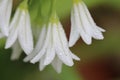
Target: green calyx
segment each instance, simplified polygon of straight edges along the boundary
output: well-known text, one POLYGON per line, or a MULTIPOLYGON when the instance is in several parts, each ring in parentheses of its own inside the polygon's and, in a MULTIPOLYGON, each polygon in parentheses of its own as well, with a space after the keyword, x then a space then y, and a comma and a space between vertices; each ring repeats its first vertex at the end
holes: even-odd
POLYGON ((59 19, 56 12, 56 0, 51 0, 51 8, 49 21, 52 23, 58 23, 59 21, 59 19))
POLYGON ((59 21, 59 19, 56 13, 53 13, 50 18, 49 21, 52 23, 58 23, 59 21))
POLYGON ((83 1, 81 0, 72 0, 74 1, 72 2, 77 4, 83 1))
POLYGON ((19 8, 23 10, 24 8, 24 10, 28 10, 28 0, 24 0, 24 1, 20 3, 19 8))

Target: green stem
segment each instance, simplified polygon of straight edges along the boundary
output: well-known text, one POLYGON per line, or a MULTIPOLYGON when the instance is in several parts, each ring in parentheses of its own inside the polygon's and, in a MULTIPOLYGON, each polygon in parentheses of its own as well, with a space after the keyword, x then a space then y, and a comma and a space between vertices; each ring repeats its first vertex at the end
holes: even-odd
POLYGON ((83 0, 73 0, 73 3, 78 3, 82 1, 83 0))
POLYGON ((42 0, 40 0, 39 2, 39 6, 38 10, 39 8, 37 15, 37 17, 42 17, 42 10, 41 12, 42 8, 42 0))
POLYGON ((50 12, 51 16, 52 16, 56 14, 56 0, 51 0, 51 14, 50 12))
POLYGON ((19 6, 21 9, 28 9, 28 0, 24 0, 23 2, 22 0, 22 4, 21 2, 19 6))
POLYGON ((39 0, 39 2, 37 3, 39 3, 37 15, 35 20, 37 24, 38 24, 42 25, 45 21, 45 19, 43 15, 42 14, 42 5, 43 7, 42 3, 43 5, 43 0, 39 0))

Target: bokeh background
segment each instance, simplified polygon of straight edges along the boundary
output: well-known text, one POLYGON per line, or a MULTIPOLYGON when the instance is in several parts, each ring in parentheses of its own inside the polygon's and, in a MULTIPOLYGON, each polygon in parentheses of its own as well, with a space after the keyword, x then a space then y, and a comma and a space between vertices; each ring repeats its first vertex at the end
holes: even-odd
MULTIPOLYGON (((44 71, 40 72, 38 68, 38 63, 33 65, 33 64, 23 62, 23 58, 26 56, 23 54, 22 54, 19 60, 13 61, 10 60, 11 51, 13 51, 11 49, 5 50, 4 47, 5 42, 5 38, 1 39, 0 42, 0 80, 120 80, 120 0, 84 0, 84 1, 88 7, 96 23, 96 24, 100 26, 106 30, 105 34, 104 32, 105 39, 100 41, 96 40, 93 39, 93 44, 89 46, 84 43, 81 39, 77 42, 75 46, 71 48, 72 52, 73 52, 81 58, 81 61, 77 62, 78 61, 75 61, 75 65, 72 67, 68 67, 64 65, 61 74, 57 74, 51 66, 46 67, 44 71)), ((64 28, 69 39, 70 25, 70 12, 72 5, 72 0, 57 0, 57 11, 61 21, 64 26, 64 28)), ((14 10, 20 0, 14 0, 14 10)), ((46 0, 45 1, 44 5, 45 7, 49 4, 48 2, 50 1, 46 0)))

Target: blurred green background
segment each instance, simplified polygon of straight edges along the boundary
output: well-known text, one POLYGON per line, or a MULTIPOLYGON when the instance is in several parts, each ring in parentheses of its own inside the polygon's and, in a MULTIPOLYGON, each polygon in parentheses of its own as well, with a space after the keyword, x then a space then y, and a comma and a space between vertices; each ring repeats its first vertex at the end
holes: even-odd
MULTIPOLYGON (((81 58, 81 61, 79 62, 75 61, 75 65, 72 67, 68 67, 64 65, 61 74, 57 74, 51 66, 48 66, 44 71, 40 72, 38 68, 38 64, 33 65, 33 64, 23 62, 23 58, 26 56, 23 54, 22 54, 19 60, 15 61, 11 61, 10 58, 11 53, 11 49, 5 50, 4 51, 4 47, 5 39, 1 39, 0 42, 0 80, 120 80, 120 0, 84 0, 84 1, 88 7, 94 19, 97 24, 98 25, 102 27, 107 31, 104 33, 105 39, 100 41, 96 40, 93 39, 93 44, 89 46, 87 45, 80 39, 75 46, 71 48, 72 52, 73 52, 81 58)), ((66 31, 67 36, 69 36, 70 26, 70 12, 72 5, 72 0, 57 0, 57 11, 61 21, 62 21, 63 24, 66 31)), ((47 7, 49 3, 49 0, 44 0, 46 1, 44 6, 47 7)), ((14 0, 14 7, 17 6, 17 1, 20 1, 18 0, 14 0)), ((32 1, 36 1, 38 0, 34 0, 32 1)))

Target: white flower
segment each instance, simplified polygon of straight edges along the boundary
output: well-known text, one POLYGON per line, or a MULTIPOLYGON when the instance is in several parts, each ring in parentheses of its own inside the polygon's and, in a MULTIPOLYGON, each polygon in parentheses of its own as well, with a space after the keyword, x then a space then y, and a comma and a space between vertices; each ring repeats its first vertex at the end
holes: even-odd
POLYGON ((5 48, 9 48, 14 44, 17 39, 18 39, 19 42, 21 47, 26 54, 32 53, 31 52, 33 49, 33 40, 32 33, 31 29, 30 18, 29 14, 28 9, 22 7, 18 7, 17 11, 16 12, 10 25, 10 31, 8 32, 10 32, 7 40, 5 48))
POLYGON ((92 42, 92 36, 94 39, 98 39, 100 40, 104 38, 102 34, 102 32, 105 32, 105 30, 97 26, 91 16, 85 4, 84 3, 84 2, 77 0, 76 1, 78 2, 75 2, 73 6, 74 6, 71 12, 71 31, 70 35, 69 46, 72 47, 76 42, 79 38, 80 36, 86 44, 90 45, 92 42))
POLYGON ((8 36, 9 30, 9 28, 8 28, 11 14, 12 8, 12 0, 0 0, 0 28, 3 35, 8 36))
POLYGON ((73 61, 73 59, 77 60, 81 60, 69 50, 68 44, 65 33, 60 22, 59 21, 57 22, 49 22, 48 27, 45 26, 42 28, 40 36, 36 46, 32 53, 25 58, 24 61, 26 62, 30 60, 31 63, 35 63, 40 61, 40 70, 43 70, 45 66, 50 65, 48 64, 52 64, 52 65, 59 74, 61 71, 62 63, 67 64, 65 65, 72 66, 74 64, 73 61))

